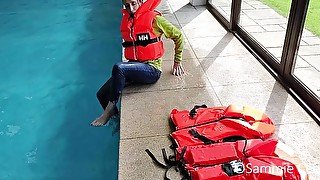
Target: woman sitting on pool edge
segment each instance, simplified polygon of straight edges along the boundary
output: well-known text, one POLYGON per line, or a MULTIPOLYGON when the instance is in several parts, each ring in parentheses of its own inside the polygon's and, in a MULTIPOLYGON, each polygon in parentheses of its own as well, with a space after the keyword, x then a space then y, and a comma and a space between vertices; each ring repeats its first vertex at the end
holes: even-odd
POLYGON ((120 62, 114 65, 112 71, 112 77, 101 87, 97 93, 97 97, 104 111, 102 115, 90 123, 93 126, 104 126, 112 116, 118 114, 118 110, 116 104, 123 89, 128 82, 133 83, 152 84, 157 82, 161 75, 162 57, 164 53, 163 43, 161 39, 162 34, 174 41, 175 49, 174 61, 172 71, 172 75, 180 76, 184 74, 184 70, 181 64, 183 47, 183 36, 181 31, 164 18, 160 13, 154 10, 161 0, 148 0, 144 3, 143 0, 123 0, 125 8, 122 11, 123 15, 120 29, 123 40, 124 54, 128 62, 120 62))

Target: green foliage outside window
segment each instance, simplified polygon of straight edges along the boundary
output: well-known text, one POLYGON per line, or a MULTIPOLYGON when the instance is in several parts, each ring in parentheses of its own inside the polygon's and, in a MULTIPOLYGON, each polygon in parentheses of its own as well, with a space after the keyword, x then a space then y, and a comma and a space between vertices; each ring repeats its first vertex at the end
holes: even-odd
MULTIPOLYGON (((318 0, 310 0, 309 4, 308 11, 305 24, 306 28, 315 34, 315 35, 320 36, 320 1, 318 0)), ((288 17, 290 9, 291 4, 291 0, 260 0, 263 2, 270 7, 271 7, 280 14, 284 16, 284 17, 288 17)))

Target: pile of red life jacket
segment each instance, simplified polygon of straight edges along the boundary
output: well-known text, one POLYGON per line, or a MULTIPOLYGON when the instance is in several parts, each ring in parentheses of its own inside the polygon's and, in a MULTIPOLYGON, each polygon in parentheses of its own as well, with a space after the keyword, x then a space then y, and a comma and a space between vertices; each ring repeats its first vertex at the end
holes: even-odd
POLYGON ((204 105, 200 106, 195 106, 191 111, 173 109, 170 114, 170 125, 174 129, 170 136, 174 142, 171 147, 176 154, 168 157, 165 149, 162 149, 163 156, 165 164, 158 161, 148 149, 146 151, 156 164, 166 169, 165 179, 169 179, 167 175, 168 170, 173 167, 179 170, 185 180, 191 180, 274 180, 300 180, 301 178, 297 167, 292 163, 286 160, 279 158, 275 151, 278 140, 269 137, 275 132, 275 127, 271 119, 266 115, 256 109, 247 106, 241 107, 233 105, 226 107, 208 107, 204 105))

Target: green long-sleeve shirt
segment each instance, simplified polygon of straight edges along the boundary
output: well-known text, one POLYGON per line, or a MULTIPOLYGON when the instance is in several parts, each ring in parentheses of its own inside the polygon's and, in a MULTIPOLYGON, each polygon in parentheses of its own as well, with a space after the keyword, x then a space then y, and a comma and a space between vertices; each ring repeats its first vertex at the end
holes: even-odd
MULTIPOLYGON (((154 32, 155 34, 160 35, 164 34, 166 38, 169 38, 173 40, 175 45, 175 50, 174 61, 177 62, 181 62, 182 58, 183 48, 183 41, 184 41, 182 33, 178 28, 173 25, 167 20, 162 16, 156 16, 155 20, 153 24, 154 32)), ((161 58, 154 60, 145 62, 151 65, 160 70, 163 70, 161 69, 162 65, 162 58, 161 58)))

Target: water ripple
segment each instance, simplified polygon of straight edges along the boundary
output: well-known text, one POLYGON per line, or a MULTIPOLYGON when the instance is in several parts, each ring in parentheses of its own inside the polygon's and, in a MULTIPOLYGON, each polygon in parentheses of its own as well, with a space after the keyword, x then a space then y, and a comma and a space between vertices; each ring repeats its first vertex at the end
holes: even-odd
POLYGON ((33 97, 31 96, 25 96, 24 98, 28 100, 32 100, 33 97))
POLYGON ((26 153, 26 157, 27 157, 26 163, 29 164, 36 163, 36 159, 37 149, 36 147, 35 149, 31 151, 26 153))
POLYGON ((11 137, 12 136, 13 136, 18 133, 21 128, 19 127, 21 126, 7 125, 8 131, 7 129, 6 135, 11 137))

